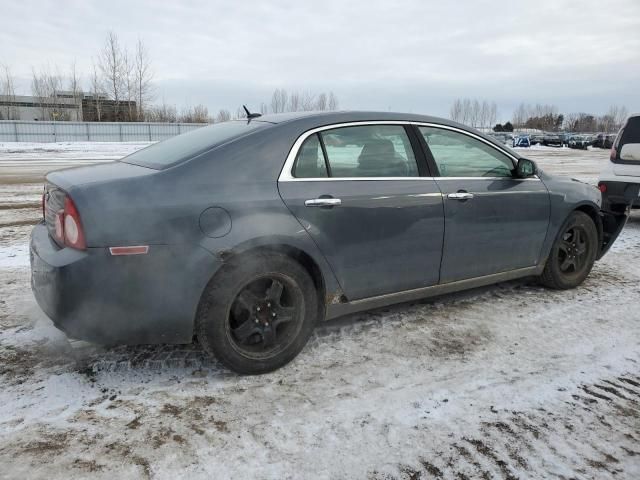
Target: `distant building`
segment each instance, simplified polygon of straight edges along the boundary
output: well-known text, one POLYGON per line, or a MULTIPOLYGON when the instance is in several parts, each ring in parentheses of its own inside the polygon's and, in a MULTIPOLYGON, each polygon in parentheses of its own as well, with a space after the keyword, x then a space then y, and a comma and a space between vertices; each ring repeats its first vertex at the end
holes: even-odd
POLYGON ((8 119, 34 121, 55 120, 78 121, 82 121, 82 113, 81 104, 78 98, 74 98, 73 92, 61 92, 55 97, 47 97, 43 98, 31 96, 8 96, 4 95, 0 96, 0 119, 6 120, 8 119))
POLYGON ((58 92, 55 97, 15 96, 0 95, 0 120, 51 121, 104 121, 108 122, 119 121, 135 121, 137 117, 136 101, 121 101, 117 103, 100 94, 96 95, 91 93, 85 94, 81 93, 75 95, 71 92, 58 92))
POLYGON ((135 101, 120 101, 117 103, 113 100, 108 99, 105 95, 89 93, 83 96, 81 103, 83 121, 95 122, 137 121, 137 109, 135 101))

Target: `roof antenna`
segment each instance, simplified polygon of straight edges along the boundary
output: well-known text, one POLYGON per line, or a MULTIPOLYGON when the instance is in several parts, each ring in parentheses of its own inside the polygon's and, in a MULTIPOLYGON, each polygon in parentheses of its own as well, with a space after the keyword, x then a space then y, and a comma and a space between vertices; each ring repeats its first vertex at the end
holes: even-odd
POLYGON ((251 119, 261 117, 261 113, 251 113, 247 107, 245 106, 247 105, 243 105, 243 108, 246 113, 247 118, 250 122, 251 119))

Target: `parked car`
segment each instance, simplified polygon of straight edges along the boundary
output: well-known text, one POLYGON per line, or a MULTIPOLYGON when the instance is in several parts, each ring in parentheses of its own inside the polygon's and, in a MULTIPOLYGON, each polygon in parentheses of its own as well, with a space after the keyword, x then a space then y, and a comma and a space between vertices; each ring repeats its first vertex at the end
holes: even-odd
POLYGON ((534 134, 530 136, 530 139, 531 145, 536 145, 541 144, 543 143, 544 135, 542 134, 534 134))
POLYGON ((582 284, 594 264, 610 247, 626 217, 624 212, 609 213, 604 223, 600 214, 601 194, 594 186, 545 173, 536 164, 474 129, 446 120, 421 115, 361 112, 276 114, 210 125, 151 146, 115 162, 56 171, 47 175, 43 199, 44 220, 33 229, 30 246, 32 287, 39 306, 70 337, 106 344, 190 343, 195 335, 202 346, 232 370, 246 374, 264 373, 285 365, 303 349, 317 322, 364 310, 533 275, 549 288, 566 289, 582 284))
POLYGON ((497 132, 491 132, 489 135, 501 143, 505 145, 509 144, 510 145, 513 141, 514 137, 513 135, 509 133, 497 132))
POLYGON ((574 149, 582 149, 586 150, 590 144, 590 137, 587 135, 572 135, 568 140, 568 147, 574 149))
POLYGON ((523 148, 527 148, 531 146, 530 138, 526 135, 521 135, 523 136, 518 136, 514 138, 513 143, 513 147, 523 148))
POLYGON ((615 134, 609 134, 604 137, 604 139, 603 148, 608 149, 612 148, 616 140, 617 135, 615 134))
POLYGON ((601 174, 599 186, 603 194, 604 207, 607 211, 622 212, 629 205, 640 208, 640 198, 638 197, 640 188, 640 113, 629 117, 617 135, 611 150, 610 161, 606 166, 601 174))
POLYGON ((605 146, 606 138, 606 134, 602 133, 599 133, 594 136, 592 146, 595 148, 608 148, 606 147, 605 146))
POLYGON ((548 133, 550 134, 545 134, 543 137, 542 144, 545 146, 551 146, 560 147, 563 145, 563 141, 562 137, 558 134, 552 133, 548 133))

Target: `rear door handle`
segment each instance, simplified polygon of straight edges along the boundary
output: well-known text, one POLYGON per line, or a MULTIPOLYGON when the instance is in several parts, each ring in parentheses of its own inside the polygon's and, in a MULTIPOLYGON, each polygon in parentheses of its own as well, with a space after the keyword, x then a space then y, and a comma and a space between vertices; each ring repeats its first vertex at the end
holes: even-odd
POLYGON ((341 205, 341 199, 337 198, 317 198, 313 199, 309 199, 305 201, 305 206, 310 207, 330 207, 337 206, 341 205))
POLYGON ((474 198, 474 196, 472 193, 462 192, 459 192, 455 193, 451 193, 447 195, 448 200, 449 199, 462 201, 465 200, 469 200, 474 198))

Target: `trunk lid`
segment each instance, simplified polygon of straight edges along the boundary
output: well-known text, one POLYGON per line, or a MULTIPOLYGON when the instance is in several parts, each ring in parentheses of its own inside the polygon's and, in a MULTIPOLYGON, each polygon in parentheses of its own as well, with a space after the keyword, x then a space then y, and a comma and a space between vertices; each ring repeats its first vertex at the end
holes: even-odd
POLYGON ((69 168, 52 172, 46 176, 47 181, 66 191, 72 188, 91 183, 97 183, 108 182, 116 180, 127 179, 149 175, 151 175, 158 172, 153 169, 136 165, 116 161, 103 164, 69 168))

